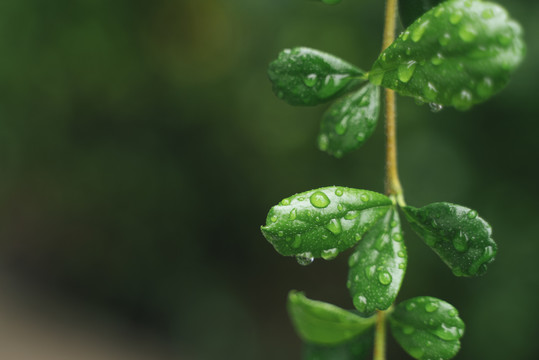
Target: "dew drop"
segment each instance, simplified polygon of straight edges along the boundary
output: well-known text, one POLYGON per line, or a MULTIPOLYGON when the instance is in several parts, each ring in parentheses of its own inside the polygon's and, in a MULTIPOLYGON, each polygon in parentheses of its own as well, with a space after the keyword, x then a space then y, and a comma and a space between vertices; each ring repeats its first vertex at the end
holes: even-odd
POLYGON ((365 194, 361 194, 360 196, 360 200, 364 202, 366 202, 370 200, 370 199, 369 195, 365 194))
POLYGON ((409 31, 405 31, 402 35, 402 40, 405 41, 409 38, 410 33, 409 31))
POLYGON ((337 235, 341 233, 342 231, 342 227, 341 223, 339 219, 331 219, 329 223, 325 227, 335 235, 337 235))
POLYGON ((473 28, 468 25, 464 26, 462 26, 459 30, 459 35, 461 39, 465 42, 470 42, 474 40, 477 36, 477 32, 473 28))
POLYGON ((420 348, 410 348, 409 351, 408 351, 411 356, 417 359, 418 359, 422 358, 424 354, 424 350, 420 348))
POLYGON ((304 84, 308 87, 312 87, 316 84, 317 80, 317 75, 313 73, 308 75, 304 78, 304 84))
POLYGON ((325 151, 328 149, 329 143, 329 139, 327 135, 323 134, 321 134, 318 138, 318 145, 320 150, 325 151))
POLYGON ((437 55, 433 57, 432 56, 431 62, 432 64, 437 66, 441 64, 443 61, 443 57, 441 53, 437 53, 437 55))
POLYGON ((335 191, 335 195, 339 196, 339 197, 343 195, 343 193, 344 193, 342 189, 338 188, 340 189, 336 189, 335 191))
POLYGON ((283 231, 279 231, 278 234, 279 237, 283 237, 284 236, 284 232, 283 231))
POLYGON ((314 260, 314 258, 310 252, 307 252, 296 256, 296 259, 299 265, 306 266, 311 264, 314 260))
POLYGON ((456 11, 450 15, 449 19, 450 23, 454 25, 458 24, 461 20, 463 16, 463 13, 459 10, 456 11))
POLYGON ((441 326, 433 330, 434 334, 441 339, 447 341, 457 340, 461 337, 460 336, 458 329, 456 326, 449 326, 443 323, 442 322, 441 326))
POLYGON ((310 201, 313 206, 317 208, 326 208, 330 203, 330 201, 326 194, 320 191, 315 191, 310 197, 310 201))
POLYGON ((402 330, 404 334, 409 335, 410 335, 415 332, 415 329, 413 327, 409 326, 403 326, 402 330))
POLYGON ((457 310, 453 309, 449 311, 449 316, 452 317, 456 317, 458 313, 457 310))
POLYGON ((416 303, 412 302, 408 302, 405 306, 407 311, 411 311, 415 309, 416 307, 416 303))
POLYGON ((455 249, 460 252, 464 252, 467 250, 468 246, 468 239, 464 236, 461 233, 461 235, 453 239, 452 242, 455 249))
POLYGON ((417 61, 412 60, 404 64, 401 64, 398 68, 398 78, 401 82, 406 83, 411 79, 414 73, 415 69, 417 65, 417 61))
POLYGON ((288 199, 284 199, 281 201, 281 205, 282 205, 286 206, 290 204, 290 200, 288 199))
POLYGON ((277 222, 277 218, 278 220, 277 215, 276 217, 275 215, 271 217, 271 222, 273 223, 277 222))
POLYGON ((294 207, 294 209, 292 209, 289 215, 289 219, 291 220, 295 220, 297 217, 297 211, 294 207))
POLYGON ((361 239, 361 234, 357 233, 355 235, 355 239, 356 241, 360 241, 361 239))
POLYGON ((417 42, 420 41, 428 26, 429 22, 428 20, 419 25, 412 31, 411 38, 413 42, 417 42))
POLYGON ((463 89, 460 93, 455 95, 452 100, 453 106, 458 109, 461 110, 466 110, 471 107, 472 103, 472 95, 469 90, 463 89))
POLYGON ((494 16, 494 12, 493 10, 489 8, 490 9, 485 9, 481 14, 482 18, 487 19, 492 19, 494 16))
POLYGON ((349 267, 353 267, 354 266, 358 263, 360 255, 359 253, 355 252, 349 257, 348 262, 349 267))
POLYGON ((339 135, 344 135, 347 129, 347 122, 348 118, 346 117, 344 117, 341 122, 338 123, 335 127, 335 132, 339 135))
POLYGON ((487 77, 486 77, 478 84, 477 88, 477 92, 480 97, 485 98, 489 97, 492 94, 493 90, 493 84, 491 79, 487 77))
POLYGON ((399 257, 404 258, 405 256, 405 252, 403 251, 399 251, 398 254, 399 257))
POLYGON ((399 269, 403 269, 401 270, 405 269, 406 266, 405 263, 401 263, 398 265, 399 269))
POLYGON ((393 220, 390 222, 390 226, 392 227, 396 227, 398 225, 397 221, 393 220))
POLYGON ((428 302, 425 306, 425 311, 429 313, 431 313, 435 311, 439 308, 439 305, 437 303, 433 302, 428 302))
POLYGON ((342 204, 338 204, 337 209, 339 211, 343 211, 344 208, 342 204))
POLYGON ((368 279, 372 279, 376 271, 376 265, 372 265, 372 266, 365 268, 365 274, 368 279))
POLYGON ((383 285, 389 285, 392 281, 392 277, 388 272, 384 271, 382 272, 380 272, 378 278, 379 282, 383 285))
POLYGON ((445 46, 448 45, 449 42, 451 37, 449 33, 445 33, 445 34, 441 36, 438 40, 441 46, 445 46))
POLYGON ((467 216, 469 219, 473 219, 477 218, 478 214, 477 213, 475 210, 472 210, 468 212, 467 216))
POLYGON ((431 100, 435 100, 437 96, 438 92, 437 88, 430 82, 429 81, 425 87, 424 86, 423 93, 426 99, 431 100))
POLYGON ((356 299, 354 306, 361 312, 365 312, 365 311, 367 307, 367 300, 365 296, 359 295, 356 299))
POLYGON ((350 211, 345 214, 344 219, 349 220, 350 220, 354 219, 360 215, 360 212, 358 211, 350 211))
POLYGON ((365 134, 362 132, 361 132, 357 134, 356 139, 357 141, 361 141, 360 142, 365 140, 365 134))
POLYGON ((301 236, 300 234, 297 234, 294 239, 294 240, 291 245, 292 247, 296 249, 300 246, 302 241, 301 236))
POLYGON ((401 233, 397 233, 392 236, 392 239, 397 242, 401 242, 403 239, 403 238, 401 233))
POLYGON ((440 17, 445 10, 443 7, 438 7, 434 14, 435 17, 438 18, 440 17))
POLYGON ((429 102, 429 107, 432 113, 437 113, 443 110, 443 106, 442 105, 437 103, 431 102, 430 104, 429 102))
POLYGON ((335 258, 338 254, 338 252, 337 248, 330 248, 332 249, 327 249, 322 251, 321 256, 324 260, 331 260, 335 258))

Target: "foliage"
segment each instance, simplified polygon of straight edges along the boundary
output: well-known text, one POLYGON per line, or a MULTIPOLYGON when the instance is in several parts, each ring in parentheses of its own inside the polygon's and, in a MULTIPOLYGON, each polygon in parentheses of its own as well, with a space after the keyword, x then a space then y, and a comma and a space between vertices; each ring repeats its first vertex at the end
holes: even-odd
MULTIPOLYGON (((290 292, 288 308, 297 331, 306 344, 306 358, 330 358, 330 353, 342 359, 355 358, 350 352, 360 335, 368 336, 376 312, 385 312, 392 332, 398 343, 415 359, 450 359, 458 352, 465 327, 455 308, 442 300, 426 297, 410 299, 394 305, 404 277, 407 265, 407 254, 401 229, 399 209, 416 232, 450 268, 456 276, 476 276, 484 274, 496 255, 497 247, 491 236, 491 228, 475 211, 462 206, 441 202, 418 208, 406 205, 402 193, 388 191, 388 196, 370 191, 332 186, 300 193, 284 199, 270 210, 261 232, 279 253, 286 256, 295 256, 301 265, 308 265, 316 258, 331 260, 347 249, 354 247, 349 258, 349 274, 347 284, 355 307, 355 311, 347 311, 326 303, 310 300, 300 293, 290 292)), ((320 149, 338 158, 360 147, 375 130, 380 106, 380 86, 394 90, 401 95, 414 97, 420 102, 430 102, 433 110, 450 105, 461 111, 486 100, 502 89, 524 57, 525 49, 520 26, 497 4, 475 0, 423 1, 401 0, 400 5, 402 23, 408 26, 395 41, 382 52, 368 73, 332 55, 302 47, 284 50, 270 65, 268 73, 277 96, 293 105, 315 105, 338 98, 323 115, 318 141, 320 149)), ((339 1, 322 1, 331 5, 339 1)))

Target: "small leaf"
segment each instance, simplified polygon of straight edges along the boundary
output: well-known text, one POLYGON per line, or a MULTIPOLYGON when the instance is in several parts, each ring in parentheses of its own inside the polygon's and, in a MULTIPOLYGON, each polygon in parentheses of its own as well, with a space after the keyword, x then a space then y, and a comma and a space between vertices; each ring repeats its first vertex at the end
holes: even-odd
POLYGON ((444 0, 399 0, 399 7, 398 5, 401 20, 404 27, 408 27, 410 25, 418 18, 426 12, 437 5, 444 0))
POLYGON ((484 274, 487 269, 487 265, 493 261, 498 247, 491 237, 491 226, 478 216, 476 211, 458 205, 443 203, 434 203, 418 209, 410 206, 404 207, 403 210, 412 228, 440 257, 452 270, 456 276, 475 276, 484 274))
POLYGON ((374 331, 370 329, 360 335, 344 343, 335 345, 322 345, 305 342, 303 346, 302 357, 303 360, 366 360, 372 358, 372 354, 374 339, 374 331))
POLYGON ((380 87, 368 84, 358 91, 348 95, 336 101, 325 113, 322 120, 320 133, 318 139, 319 148, 338 158, 347 153, 360 147, 372 134, 376 126, 378 119, 380 104, 380 87))
POLYGON ((399 304, 389 318, 390 326, 393 335, 399 344, 413 357, 420 360, 437 359, 448 360, 456 355, 460 348, 460 339, 464 333, 465 324, 458 316, 458 312, 453 306, 446 302, 432 297, 417 297, 405 301, 399 304))
POLYGON ((358 245, 349 259, 349 267, 348 286, 355 306, 361 314, 369 315, 378 310, 386 310, 394 302, 399 290, 405 273, 407 262, 407 254, 402 235, 398 213, 394 207, 375 224, 358 245))
POLYGON ((463 111, 491 97, 506 85, 511 75, 524 57, 525 49, 520 25, 508 17, 506 10, 496 4, 474 0, 449 0, 440 4, 426 13, 411 25, 380 55, 369 74, 369 80, 374 84, 393 89, 402 95, 414 97, 422 101, 440 105, 452 106, 463 111))
POLYGON ((276 60, 269 64, 268 74, 273 86, 273 90, 277 96, 292 105, 316 105, 333 99, 345 93, 366 80, 363 71, 344 61, 332 55, 308 48, 302 47, 291 49, 286 49, 281 52, 276 60))
POLYGON ((302 292, 290 291, 288 299, 288 310, 293 323, 298 334, 304 340, 313 343, 330 345, 342 343, 351 339, 364 332, 373 326, 376 321, 376 317, 364 318, 352 312, 343 309, 328 303, 307 299, 302 292))
POLYGON ((329 260, 337 256, 341 252, 351 247, 360 240, 362 235, 388 211, 392 203, 389 198, 376 192, 333 186, 300 193, 283 200, 269 211, 265 225, 261 229, 263 234, 279 253, 286 256, 296 256, 300 262, 306 259, 305 264, 315 258, 322 258, 329 260))

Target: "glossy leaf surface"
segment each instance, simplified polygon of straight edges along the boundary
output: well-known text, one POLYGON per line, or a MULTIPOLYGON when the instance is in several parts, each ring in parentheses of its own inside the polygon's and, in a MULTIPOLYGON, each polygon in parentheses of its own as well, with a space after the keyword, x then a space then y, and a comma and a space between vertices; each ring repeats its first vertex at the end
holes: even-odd
POLYGON ((426 12, 440 3, 445 0, 400 0, 398 5, 401 21, 404 27, 408 27, 410 25, 422 15, 426 12))
POLYGON ((279 253, 286 256, 296 256, 299 260, 317 258, 321 257, 328 260, 333 258, 359 241, 364 233, 382 217, 389 209, 392 201, 384 195, 371 191, 332 186, 309 191, 294 195, 283 200, 269 211, 266 221, 266 225, 262 227, 263 234, 279 253))
POLYGON ((349 274, 347 284, 355 306, 361 314, 369 315, 378 310, 386 310, 394 302, 399 290, 405 273, 407 262, 407 254, 403 239, 398 213, 396 209, 392 207, 369 231, 355 249, 349 260, 349 274))
POLYGON ((432 9, 412 24, 383 52, 375 63, 369 75, 369 79, 372 83, 393 89, 402 95, 411 96, 422 101, 451 106, 464 110, 487 99, 502 89, 507 83, 511 74, 521 62, 525 53, 521 27, 509 17, 505 9, 493 3, 471 0, 448 0, 432 9))
POLYGON ((451 269, 456 276, 475 276, 484 274, 487 269, 487 265, 493 261, 498 247, 491 237, 491 226, 476 214, 477 212, 465 207, 448 203, 434 203, 421 208, 417 208, 409 206, 402 208, 412 228, 440 257, 451 269))
POLYGON ((380 105, 380 87, 368 84, 356 92, 347 95, 335 102, 325 113, 322 120, 318 142, 320 150, 325 151, 338 158, 347 153, 360 147, 371 135, 375 129, 378 120, 380 105))
POLYGON ((350 64, 332 55, 313 49, 302 47, 291 49, 285 49, 279 54, 277 59, 270 63, 268 70, 268 75, 273 85, 273 90, 277 96, 292 105, 316 105, 338 97, 364 81, 362 71, 350 64))
POLYGON ((344 343, 335 345, 327 345, 315 344, 306 342, 303 346, 302 359, 305 360, 366 360, 372 358, 372 354, 374 338, 374 333, 371 328, 364 333, 344 343))
POLYGON ((405 301, 399 304, 389 318, 390 326, 393 335, 399 344, 413 357, 420 360, 437 359, 452 359, 460 349, 460 339, 464 333, 465 326, 463 322, 458 316, 458 312, 453 306, 446 302, 432 297, 417 297, 405 301))
POLYGON ((364 318, 350 311, 345 310, 329 303, 307 299, 302 292, 290 291, 288 299, 288 310, 295 328, 297 332, 303 340, 313 343, 331 345, 345 342, 364 332, 373 326, 376 320, 374 317, 370 318, 364 318))

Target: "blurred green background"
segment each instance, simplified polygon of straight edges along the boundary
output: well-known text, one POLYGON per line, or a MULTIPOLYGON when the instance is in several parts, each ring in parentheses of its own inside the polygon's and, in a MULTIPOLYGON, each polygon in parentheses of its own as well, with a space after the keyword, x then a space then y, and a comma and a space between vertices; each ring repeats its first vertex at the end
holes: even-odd
MULTIPOLYGON (((383 2, 346 0, 336 7, 305 0, 2 0, 0 10, 0 272, 35 290, 37 310, 41 292, 64 297, 130 328, 150 330, 179 359, 299 359, 300 344, 286 316, 285 301, 289 289, 305 290, 309 297, 352 308, 346 286, 346 255, 331 262, 319 261, 302 268, 293 259, 280 257, 258 231, 269 208, 288 195, 322 186, 339 185, 383 191, 384 155, 382 125, 362 149, 338 161, 316 149, 316 136, 323 107, 293 108, 275 98, 266 75, 266 66, 283 47, 307 46, 330 52, 367 70, 376 58, 381 44, 383 2)), ((406 98, 399 98, 399 165, 408 203, 418 206, 437 201, 448 201, 475 208, 493 227, 500 254, 484 278, 459 279, 406 227, 410 264, 399 299, 428 294, 444 299, 458 307, 468 327, 457 359, 527 359, 538 358, 539 248, 537 224, 539 192, 536 179, 539 153, 538 65, 539 3, 524 0, 500 1, 525 28, 528 56, 506 89, 493 99, 464 113, 448 108, 436 114, 406 98)), ((389 359, 409 358, 390 340, 389 359)))

